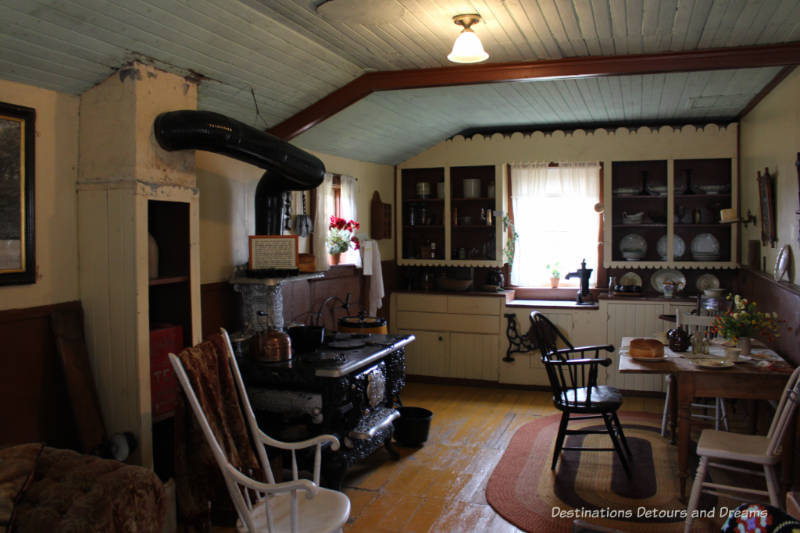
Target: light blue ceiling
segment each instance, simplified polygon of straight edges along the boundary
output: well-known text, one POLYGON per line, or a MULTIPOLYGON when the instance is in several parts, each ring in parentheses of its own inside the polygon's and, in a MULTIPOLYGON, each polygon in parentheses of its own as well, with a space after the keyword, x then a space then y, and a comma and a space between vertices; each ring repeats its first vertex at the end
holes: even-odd
MULTIPOLYGON (((135 58, 163 69, 200 78, 199 107, 225 114, 260 128, 271 128, 367 72, 449 66, 445 58, 459 30, 450 20, 455 14, 478 11, 484 20, 475 28, 490 55, 489 62, 531 61, 586 56, 639 54, 800 41, 800 2, 793 0, 541 0, 295 0, 0 0, 0 78, 73 94, 82 93, 135 58), (253 92, 261 115, 257 116, 253 92)), ((296 141, 299 145, 338 156, 394 164, 461 130, 475 127, 520 125, 536 127, 610 120, 682 120, 734 116, 766 83, 775 69, 757 69, 745 72, 654 75, 584 80, 533 82, 375 93, 303 134, 296 141)))

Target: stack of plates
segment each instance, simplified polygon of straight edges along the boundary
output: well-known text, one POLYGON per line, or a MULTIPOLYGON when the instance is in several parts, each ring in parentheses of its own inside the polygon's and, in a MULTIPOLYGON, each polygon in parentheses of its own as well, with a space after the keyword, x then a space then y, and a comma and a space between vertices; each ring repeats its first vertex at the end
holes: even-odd
POLYGON ((697 261, 715 261, 719 260, 720 254, 720 243, 711 233, 703 233, 698 235, 693 239, 690 247, 693 259, 697 261))
MULTIPOLYGON (((685 243, 681 237, 677 235, 674 235, 673 240, 673 255, 675 260, 681 259, 685 252, 685 243)), ((656 250, 662 260, 667 260, 667 238, 665 234, 657 241, 656 250)))
POLYGON ((632 233, 623 237, 620 242, 620 248, 623 258, 630 261, 640 260, 645 257, 647 249, 647 244, 645 239, 639 234, 632 233))

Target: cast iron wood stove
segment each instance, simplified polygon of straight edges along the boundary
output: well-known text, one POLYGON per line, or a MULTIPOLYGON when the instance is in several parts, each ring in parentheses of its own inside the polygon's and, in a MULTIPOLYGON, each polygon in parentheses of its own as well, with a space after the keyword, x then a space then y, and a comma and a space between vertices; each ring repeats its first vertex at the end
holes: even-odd
POLYGON ((291 361, 268 363, 244 357, 240 362, 243 378, 260 426, 269 434, 283 440, 299 440, 326 433, 335 434, 342 444, 338 451, 327 450, 322 473, 323 486, 339 489, 348 467, 365 458, 384 445, 393 457, 397 455, 392 447, 393 421, 400 414, 394 407, 399 404, 399 395, 405 384, 405 347, 416 338, 412 335, 347 334, 340 333, 314 352, 295 355, 291 361))

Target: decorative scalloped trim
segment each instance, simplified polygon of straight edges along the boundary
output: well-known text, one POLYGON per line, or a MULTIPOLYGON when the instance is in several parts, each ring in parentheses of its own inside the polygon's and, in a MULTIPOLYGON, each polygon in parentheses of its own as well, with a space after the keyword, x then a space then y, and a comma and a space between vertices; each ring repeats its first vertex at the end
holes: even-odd
POLYGON ((662 126, 643 126, 608 128, 603 127, 593 128, 560 129, 544 131, 539 129, 531 132, 496 133, 489 135, 478 133, 466 137, 460 134, 447 139, 444 143, 462 143, 479 142, 487 140, 512 139, 542 139, 548 137, 562 138, 571 137, 588 137, 595 136, 600 137, 615 136, 624 137, 636 135, 670 134, 685 135, 700 133, 716 135, 734 133, 738 130, 738 126, 735 122, 727 125, 720 125, 716 123, 708 123, 702 126, 690 124, 679 126, 666 125, 662 126))
POLYGON ((632 261, 615 262, 611 262, 604 266, 607 268, 634 269, 698 269, 721 270, 726 270, 739 268, 738 264, 734 262, 654 262, 632 261))

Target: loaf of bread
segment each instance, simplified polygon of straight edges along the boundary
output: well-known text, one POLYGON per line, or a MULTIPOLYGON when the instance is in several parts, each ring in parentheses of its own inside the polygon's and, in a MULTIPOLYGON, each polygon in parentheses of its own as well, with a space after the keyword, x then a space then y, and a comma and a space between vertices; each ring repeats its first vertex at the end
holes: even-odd
POLYGON ((651 339, 636 338, 636 339, 631 340, 629 353, 632 357, 645 358, 662 358, 664 354, 663 348, 663 344, 657 340, 651 339))

